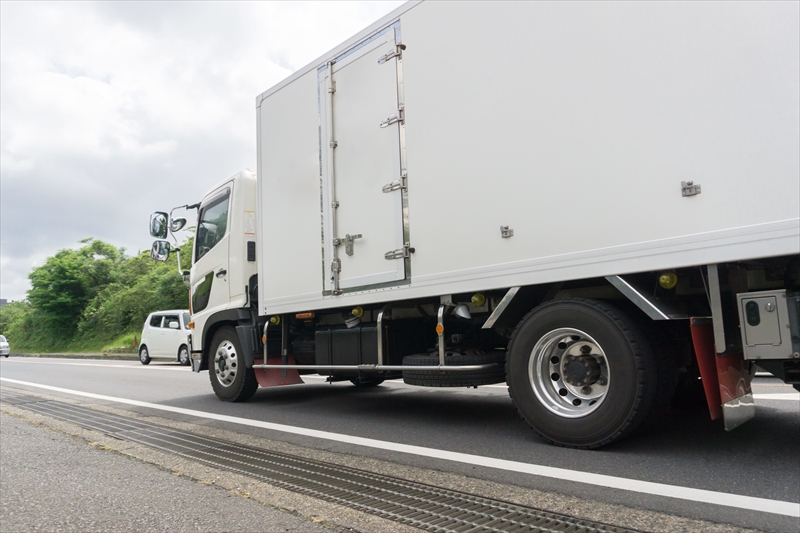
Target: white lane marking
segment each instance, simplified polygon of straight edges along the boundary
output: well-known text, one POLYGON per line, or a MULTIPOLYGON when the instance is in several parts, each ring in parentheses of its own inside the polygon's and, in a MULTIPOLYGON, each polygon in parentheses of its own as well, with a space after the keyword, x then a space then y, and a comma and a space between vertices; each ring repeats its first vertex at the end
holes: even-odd
POLYGON ((253 420, 139 401, 96 394, 1 377, 0 381, 38 388, 84 397, 153 409, 225 422, 373 448, 462 463, 586 484, 690 501, 713 504, 800 518, 800 503, 781 501, 664 484, 512 461, 385 441, 280 424, 253 420))
MULTIPOLYGON (((6 362, 29 364, 52 365, 81 366, 99 367, 146 370, 154 369, 161 370, 167 370, 189 372, 190 370, 186 368, 179 368, 155 365, 153 366, 147 366, 139 364, 134 365, 130 364, 88 363, 76 362, 46 361, 34 361, 10 360, 6 362)), ((127 362, 121 361, 121 363, 125 363, 127 362)))
POLYGON ((800 401, 800 393, 778 393, 776 394, 753 394, 753 399, 768 400, 785 400, 800 401))

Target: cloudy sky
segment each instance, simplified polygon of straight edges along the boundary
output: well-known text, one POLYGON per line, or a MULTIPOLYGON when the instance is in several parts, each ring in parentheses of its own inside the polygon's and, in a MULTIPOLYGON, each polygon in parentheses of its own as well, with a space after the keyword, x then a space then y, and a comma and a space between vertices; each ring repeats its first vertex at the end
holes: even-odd
POLYGON ((151 212, 199 200, 207 189, 242 168, 256 169, 254 97, 403 3, 399 2, 1 2, 0 7, 0 299, 23 300, 29 287, 27 273, 60 249, 79 246, 78 241, 91 236, 127 249, 130 255, 149 248, 151 241, 146 225, 151 212))

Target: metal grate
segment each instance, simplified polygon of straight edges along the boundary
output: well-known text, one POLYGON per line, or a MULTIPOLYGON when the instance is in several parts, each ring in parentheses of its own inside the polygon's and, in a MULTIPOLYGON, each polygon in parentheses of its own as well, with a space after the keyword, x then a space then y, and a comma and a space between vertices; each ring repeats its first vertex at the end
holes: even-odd
POLYGON ((34 397, 3 390, 0 400, 48 416, 63 420, 125 440, 141 444, 265 481, 282 488, 332 502, 428 531, 462 533, 503 532, 507 533, 538 532, 584 533, 595 532, 628 532, 632 530, 584 520, 528 507, 342 466, 255 448, 160 426, 75 405, 54 401, 43 401, 34 397))

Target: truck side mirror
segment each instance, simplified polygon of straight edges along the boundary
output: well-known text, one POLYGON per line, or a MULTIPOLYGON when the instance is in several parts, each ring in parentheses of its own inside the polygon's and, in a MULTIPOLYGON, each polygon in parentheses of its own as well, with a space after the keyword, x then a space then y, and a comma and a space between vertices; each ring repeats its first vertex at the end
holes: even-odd
POLYGON ((187 222, 186 218, 175 218, 177 219, 172 219, 170 223, 170 231, 175 232, 179 231, 185 226, 187 222))
POLYGON ((163 212, 156 212, 150 215, 150 235, 158 239, 164 239, 167 237, 168 229, 167 221, 169 216, 163 212))
POLYGON ((163 262, 168 260, 171 249, 171 246, 169 242, 164 240, 157 240, 152 245, 150 257, 155 260, 163 262))

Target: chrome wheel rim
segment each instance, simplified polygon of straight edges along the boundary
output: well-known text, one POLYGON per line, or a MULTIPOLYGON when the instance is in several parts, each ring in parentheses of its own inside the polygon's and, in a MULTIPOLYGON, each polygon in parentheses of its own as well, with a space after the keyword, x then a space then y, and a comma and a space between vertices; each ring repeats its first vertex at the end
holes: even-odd
POLYGON ((186 364, 189 360, 188 350, 186 348, 182 348, 179 354, 179 362, 182 364, 186 364))
POLYGON ((142 348, 140 351, 140 361, 144 362, 145 361, 148 359, 148 352, 146 348, 142 348))
POLYGON ((578 418, 589 415, 600 407, 606 398, 609 389, 611 377, 606 355, 597 341, 583 331, 572 328, 559 328, 543 335, 533 347, 529 361, 528 371, 530 384, 537 398, 549 410, 562 418, 578 418))
POLYGON ((215 352, 214 361, 214 370, 220 384, 224 387, 230 387, 234 382, 237 372, 237 354, 234 346, 230 341, 226 340, 220 344, 215 352))

